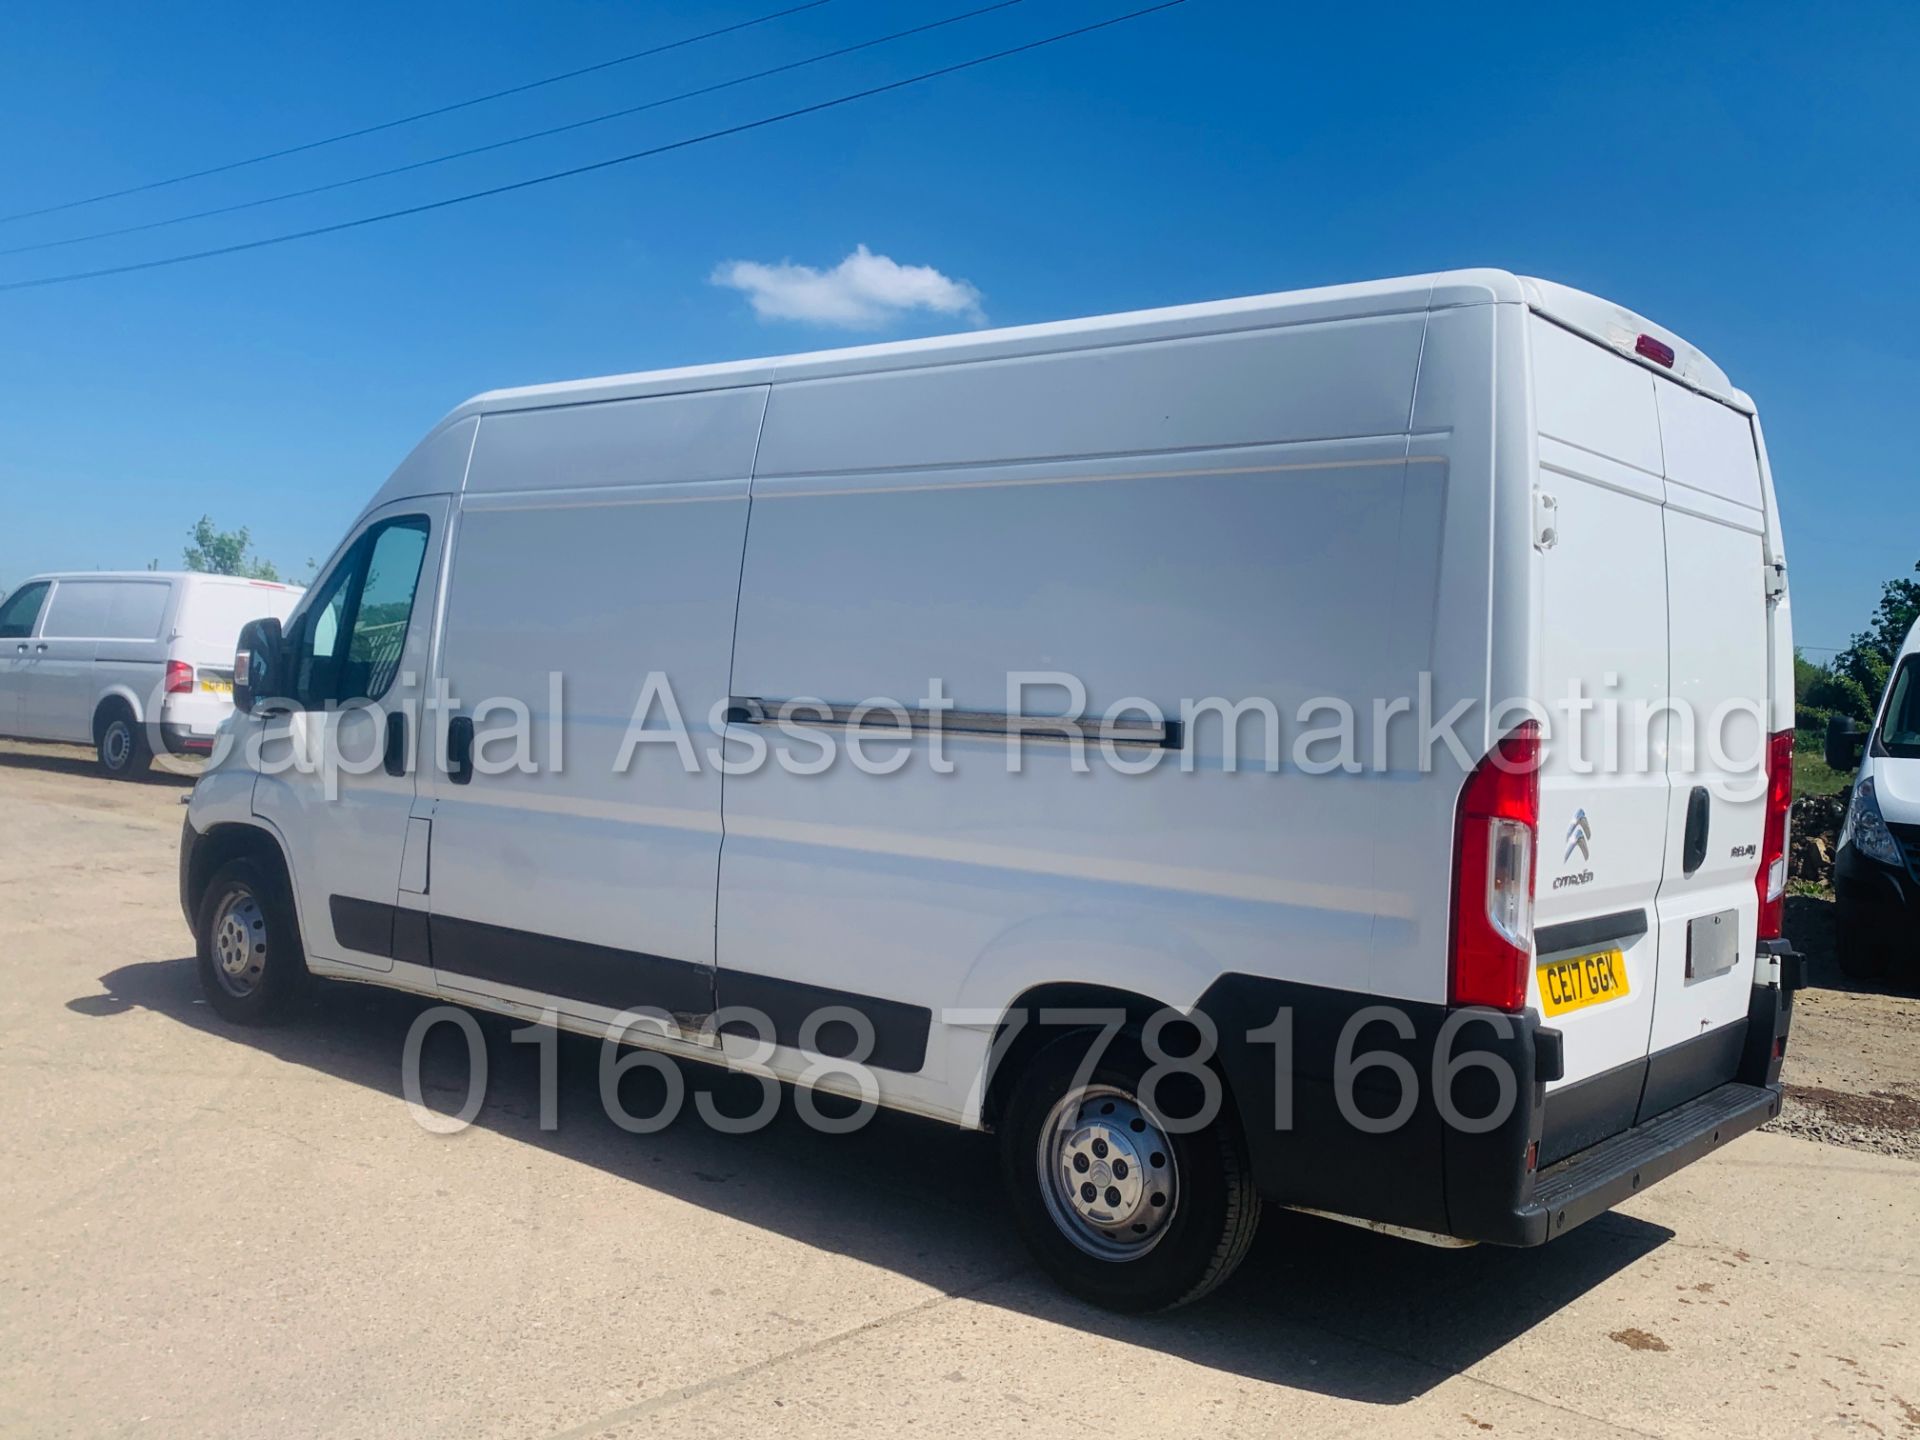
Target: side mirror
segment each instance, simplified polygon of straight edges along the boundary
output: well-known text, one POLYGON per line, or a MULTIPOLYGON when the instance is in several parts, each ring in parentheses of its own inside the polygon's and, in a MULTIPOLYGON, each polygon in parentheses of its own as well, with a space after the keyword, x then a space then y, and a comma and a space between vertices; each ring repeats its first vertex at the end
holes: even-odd
POLYGON ((1834 715, 1829 718, 1825 738, 1824 757, 1829 767, 1842 773, 1851 774, 1859 765, 1865 747, 1866 735, 1858 723, 1849 716, 1834 715))
POLYGON ((276 686, 283 683, 280 675, 283 632, 280 620, 272 616, 247 623, 240 631, 234 665, 233 697, 236 708, 243 713, 252 714, 259 698, 273 695, 276 686))

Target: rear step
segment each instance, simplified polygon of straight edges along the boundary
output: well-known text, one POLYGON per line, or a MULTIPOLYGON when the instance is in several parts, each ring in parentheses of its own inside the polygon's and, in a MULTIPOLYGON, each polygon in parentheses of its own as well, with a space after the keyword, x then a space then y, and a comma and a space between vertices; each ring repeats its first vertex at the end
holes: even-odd
POLYGON ((1520 1211, 1526 1231, 1533 1243, 1541 1243, 1579 1225, 1779 1114, 1779 1091, 1731 1081, 1539 1172, 1531 1201, 1520 1211))

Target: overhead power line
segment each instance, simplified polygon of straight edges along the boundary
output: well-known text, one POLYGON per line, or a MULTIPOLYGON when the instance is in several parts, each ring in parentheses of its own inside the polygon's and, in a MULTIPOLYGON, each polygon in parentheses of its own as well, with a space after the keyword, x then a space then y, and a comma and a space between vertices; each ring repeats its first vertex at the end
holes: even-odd
POLYGON ((997 0, 993 4, 748 74, 595 116, 331 182, 136 224, 0 249, 0 256, 16 255, 138 233, 325 193, 593 126, 714 93, 886 44, 1020 4, 1025 0, 997 0))
POLYGON ((754 18, 553 75, 330 136, 193 171, 43 207, 0 215, 0 224, 50 214, 162 188, 306 152, 441 116, 694 45, 828 4, 833 0, 809 0, 754 18))
POLYGON ((1184 4, 1187 0, 1163 0, 1153 5, 915 75, 768 116, 610 158, 425 203, 269 237, 144 261, 0 284, 0 292, 36 288, 146 270, 269 247, 438 210, 602 170, 759 129, 901 89, 1125 23, 1184 4))

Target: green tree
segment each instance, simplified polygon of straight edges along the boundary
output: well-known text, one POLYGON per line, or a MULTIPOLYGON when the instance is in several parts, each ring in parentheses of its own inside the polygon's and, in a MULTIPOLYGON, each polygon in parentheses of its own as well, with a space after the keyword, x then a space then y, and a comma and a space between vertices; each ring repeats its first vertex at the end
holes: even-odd
POLYGON ((1870 696, 1859 682, 1830 665, 1815 665, 1796 652, 1795 661, 1796 696, 1796 728, 1812 736, 1823 736, 1830 717, 1837 714, 1850 716, 1864 723, 1871 715, 1879 693, 1870 696))
MULTIPOLYGON (((1851 683, 1865 699, 1857 718, 1869 719, 1887 683, 1893 661, 1920 612, 1920 580, 1896 579, 1885 582, 1879 603, 1867 629, 1854 635, 1852 644, 1837 656, 1832 667, 1835 675, 1851 683)), ((1920 563, 1915 563, 1915 573, 1920 575, 1920 563)))
POLYGON ((1793 658, 1794 664, 1795 690, 1796 703, 1805 704, 1811 689, 1828 675, 1827 667, 1810 660, 1796 647, 1793 658))
POLYGON ((1796 724, 1801 730, 1823 732, 1827 718, 1834 714, 1847 715, 1864 724, 1871 720, 1889 677, 1892 663, 1920 611, 1920 580, 1900 578, 1885 582, 1877 608, 1868 628, 1854 635, 1852 644, 1826 665, 1817 665, 1795 653, 1796 724))
POLYGON ((182 551, 186 565, 191 571, 277 581, 281 578, 273 563, 250 554, 251 542, 249 529, 244 527, 231 531, 218 531, 209 516, 203 515, 190 532, 192 543, 182 551))

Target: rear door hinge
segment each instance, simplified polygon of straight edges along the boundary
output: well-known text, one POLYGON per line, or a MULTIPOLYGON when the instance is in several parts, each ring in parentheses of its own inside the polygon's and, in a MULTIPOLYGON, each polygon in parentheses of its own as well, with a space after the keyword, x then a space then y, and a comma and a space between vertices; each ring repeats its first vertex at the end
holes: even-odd
POLYGON ((1534 534, 1533 543, 1536 549, 1544 552, 1552 549, 1558 542, 1557 498, 1552 494, 1536 489, 1534 493, 1534 534))
POLYGON ((1786 594, 1786 569, 1783 563, 1763 563, 1765 595, 1768 604, 1776 603, 1786 594))

